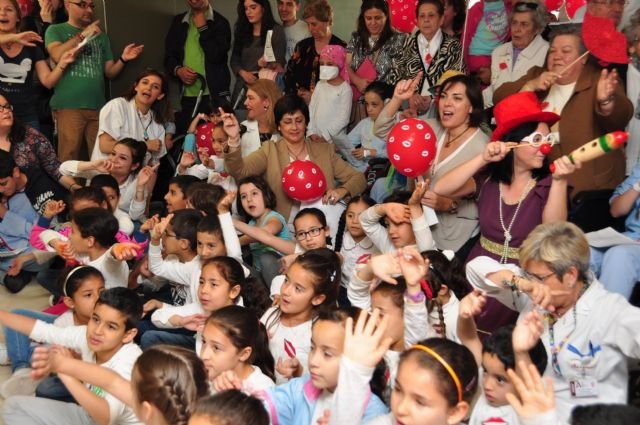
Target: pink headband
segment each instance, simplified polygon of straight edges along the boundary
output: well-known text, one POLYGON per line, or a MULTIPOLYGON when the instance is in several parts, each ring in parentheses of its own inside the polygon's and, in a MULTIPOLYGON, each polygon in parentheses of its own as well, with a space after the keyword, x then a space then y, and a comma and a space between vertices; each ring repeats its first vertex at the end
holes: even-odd
POLYGON ((325 58, 330 60, 333 64, 339 68, 339 73, 342 78, 348 83, 350 82, 349 75, 345 65, 346 63, 346 52, 345 48, 339 45, 327 45, 321 50, 320 54, 320 58, 325 58))

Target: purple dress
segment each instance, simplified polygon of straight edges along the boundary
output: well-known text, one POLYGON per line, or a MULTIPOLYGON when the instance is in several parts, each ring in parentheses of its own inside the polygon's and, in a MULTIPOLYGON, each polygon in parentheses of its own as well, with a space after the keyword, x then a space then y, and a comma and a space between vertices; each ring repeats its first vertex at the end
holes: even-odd
MULTIPOLYGON (((478 198, 479 222, 481 236, 498 244, 501 249, 504 242, 504 231, 500 222, 499 206, 498 202, 502 202, 503 221, 507 229, 512 220, 518 205, 507 205, 500 198, 498 182, 490 180, 486 171, 482 170, 474 176, 478 198)), ((527 195, 519 209, 518 214, 510 230, 512 238, 509 247, 514 248, 520 247, 531 231, 538 225, 542 223, 542 213, 547 202, 552 181, 552 177, 549 175, 536 182, 535 186, 527 195)), ((507 324, 515 323, 518 313, 508 308, 492 298, 488 298, 482 313, 476 317, 477 326, 481 331, 491 332, 507 324)), ((501 255, 486 250, 479 240, 468 255, 467 262, 479 256, 488 256, 500 262, 501 255)), ((507 258, 507 263, 518 264, 518 259, 512 258, 507 258)))

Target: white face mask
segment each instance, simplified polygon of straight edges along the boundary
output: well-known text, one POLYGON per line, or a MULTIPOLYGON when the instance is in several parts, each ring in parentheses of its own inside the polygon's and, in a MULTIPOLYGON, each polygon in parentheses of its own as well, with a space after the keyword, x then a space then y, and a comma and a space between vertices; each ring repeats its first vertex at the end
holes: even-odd
POLYGON ((320 65, 320 71, 319 76, 320 80, 330 80, 338 76, 339 70, 340 69, 336 66, 324 65, 320 65))

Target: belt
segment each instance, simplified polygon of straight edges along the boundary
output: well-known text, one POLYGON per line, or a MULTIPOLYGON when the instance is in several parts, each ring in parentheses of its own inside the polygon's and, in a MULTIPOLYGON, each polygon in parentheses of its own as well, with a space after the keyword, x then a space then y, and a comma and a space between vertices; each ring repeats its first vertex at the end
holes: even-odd
POLYGON ((480 244, 483 249, 502 258, 506 257, 507 258, 518 260, 519 258, 519 248, 507 248, 505 253, 505 248, 503 243, 498 243, 490 240, 483 235, 481 235, 480 240, 480 244))

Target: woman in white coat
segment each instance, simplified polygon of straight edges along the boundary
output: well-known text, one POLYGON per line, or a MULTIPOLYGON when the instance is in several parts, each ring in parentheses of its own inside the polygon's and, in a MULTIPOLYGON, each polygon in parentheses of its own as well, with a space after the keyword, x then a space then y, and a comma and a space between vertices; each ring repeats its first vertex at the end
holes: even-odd
POLYGON ((519 312, 521 317, 534 309, 545 310, 545 326, 541 339, 547 351, 549 360, 545 375, 553 377, 558 418, 567 423, 573 406, 600 403, 626 404, 628 385, 628 358, 640 359, 640 309, 630 305, 621 295, 608 292, 589 270, 589 245, 582 231, 574 225, 565 221, 538 225, 520 247, 520 269, 514 265, 504 265, 486 257, 478 257, 467 264, 467 277, 472 285, 509 307, 519 312))
POLYGON ((511 41, 501 45, 493 50, 491 64, 491 85, 484 90, 485 106, 491 106, 493 92, 504 83, 514 81, 525 75, 531 67, 544 65, 548 49, 550 44, 542 38, 541 33, 548 23, 547 12, 542 2, 519 2, 514 5, 510 22, 511 36, 511 41))

